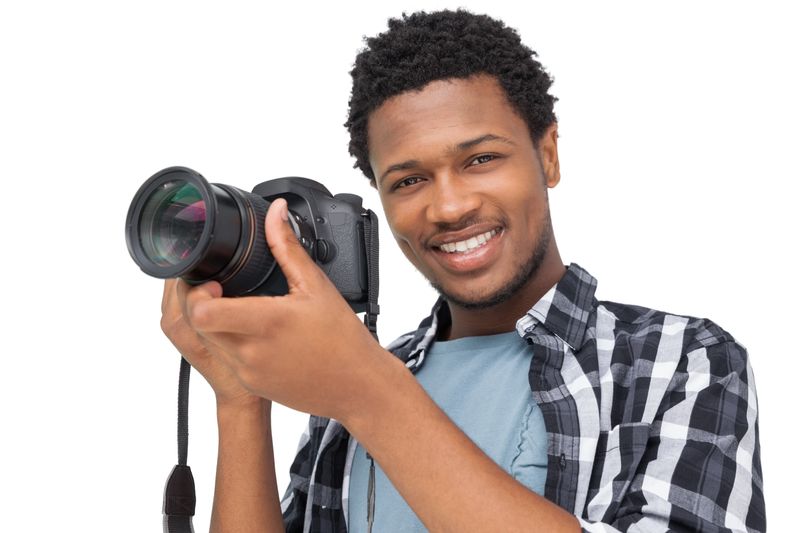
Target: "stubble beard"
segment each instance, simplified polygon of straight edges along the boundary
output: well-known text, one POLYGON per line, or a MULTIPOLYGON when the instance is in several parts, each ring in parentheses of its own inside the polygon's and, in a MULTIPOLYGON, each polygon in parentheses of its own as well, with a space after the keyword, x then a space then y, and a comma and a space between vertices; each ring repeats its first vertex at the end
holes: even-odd
POLYGON ((466 300, 448 292, 435 280, 429 280, 432 287, 450 304, 469 310, 479 310, 491 308, 507 301, 521 289, 536 275, 543 263, 550 243, 551 229, 552 225, 548 206, 543 218, 542 230, 537 241, 536 245, 528 259, 517 271, 513 277, 503 286, 492 294, 478 299, 466 300))

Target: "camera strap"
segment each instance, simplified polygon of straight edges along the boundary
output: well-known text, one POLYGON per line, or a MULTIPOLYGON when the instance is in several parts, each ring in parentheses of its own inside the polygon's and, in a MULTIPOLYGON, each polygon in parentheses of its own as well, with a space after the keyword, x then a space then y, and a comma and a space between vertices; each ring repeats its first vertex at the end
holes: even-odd
MULTIPOLYGON (((178 463, 170 474, 165 487, 163 505, 163 533, 194 533, 192 518, 195 514, 196 500, 195 484, 191 470, 187 464, 188 448, 188 395, 191 366, 186 359, 181 358, 179 378, 178 399, 178 463)), ((379 281, 379 253, 378 220, 376 214, 370 209, 361 214, 364 218, 364 230, 367 267, 367 301, 364 317, 364 323, 377 341, 377 318, 380 311, 378 303, 379 281)), ((374 461, 370 455, 369 508, 368 513, 369 531, 371 531, 374 514, 374 461)))
MULTIPOLYGON (((367 294, 368 301, 363 321, 377 341, 377 316, 380 312, 378 303, 379 277, 379 249, 377 217, 373 211, 368 210, 363 215, 365 219, 365 242, 367 254, 368 288, 367 294)), ((372 533, 375 510, 375 469, 373 457, 367 452, 367 457, 370 461, 367 502, 367 533, 372 533)))
POLYGON ((366 258, 367 262, 367 279, 368 283, 367 294, 368 300, 364 317, 364 323, 375 338, 378 339, 377 332, 377 317, 380 311, 378 303, 379 281, 379 251, 378 222, 376 214, 372 210, 367 210, 361 215, 364 217, 366 258))
POLYGON ((165 487, 163 506, 163 533, 193 533, 192 517, 195 513, 196 498, 194 481, 191 469, 187 464, 188 446, 188 402, 189 380, 191 367, 187 360, 181 357, 178 394, 178 463, 171 472, 165 487))

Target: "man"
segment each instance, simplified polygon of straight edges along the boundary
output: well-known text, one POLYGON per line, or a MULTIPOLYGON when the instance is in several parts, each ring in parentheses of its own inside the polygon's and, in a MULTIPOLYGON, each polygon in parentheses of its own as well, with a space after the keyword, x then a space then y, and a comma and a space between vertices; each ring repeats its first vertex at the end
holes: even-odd
POLYGON ((429 14, 419 13, 390 21, 390 30, 371 40, 356 61, 348 127, 355 161, 379 192, 388 223, 403 252, 443 295, 418 330, 381 349, 298 243, 286 221, 285 201, 273 202, 266 218, 268 245, 290 282, 286 297, 225 299, 215 282, 193 288, 170 280, 165 287, 162 328, 193 366, 205 376, 217 394, 220 443, 212 531, 410 531, 542 531, 765 530, 759 451, 756 398, 746 352, 728 333, 709 321, 594 299, 596 280, 578 265, 563 266, 550 222, 547 189, 560 182, 556 124, 549 78, 513 30, 487 17, 447 11, 429 14), (279 507, 273 462, 270 422, 271 400, 313 414, 292 469, 291 485, 279 507))

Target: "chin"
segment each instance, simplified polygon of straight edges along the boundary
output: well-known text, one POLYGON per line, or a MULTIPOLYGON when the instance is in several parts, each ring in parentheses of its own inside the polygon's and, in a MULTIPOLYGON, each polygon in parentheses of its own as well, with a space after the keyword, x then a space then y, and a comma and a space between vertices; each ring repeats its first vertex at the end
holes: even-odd
POLYGON ((477 293, 459 294, 445 289, 435 282, 431 282, 432 287, 450 304, 466 309, 473 310, 488 309, 501 304, 507 301, 515 294, 516 290, 507 288, 502 289, 489 293, 477 293))

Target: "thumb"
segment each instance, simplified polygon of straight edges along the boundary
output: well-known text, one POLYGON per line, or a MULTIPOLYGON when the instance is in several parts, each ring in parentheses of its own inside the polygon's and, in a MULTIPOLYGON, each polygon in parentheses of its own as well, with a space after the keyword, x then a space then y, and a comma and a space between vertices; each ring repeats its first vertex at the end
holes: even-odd
POLYGON ((269 248, 286 278, 290 288, 302 288, 307 278, 308 269, 316 266, 296 236, 288 219, 289 215, 288 206, 285 199, 279 198, 272 201, 267 212, 265 222, 265 232, 269 248))

